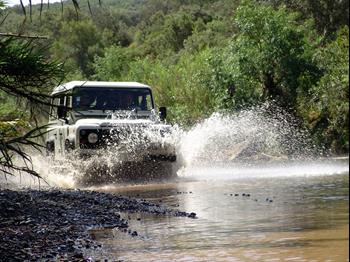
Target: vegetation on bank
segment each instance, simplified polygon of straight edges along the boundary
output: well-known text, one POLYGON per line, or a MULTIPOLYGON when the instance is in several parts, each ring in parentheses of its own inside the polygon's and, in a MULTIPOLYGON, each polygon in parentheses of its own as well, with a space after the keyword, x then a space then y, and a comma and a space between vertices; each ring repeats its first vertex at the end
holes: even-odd
MULTIPOLYGON (((349 54, 348 1, 310 0, 287 1, 225 0, 104 0, 100 6, 98 0, 78 1, 79 9, 69 1, 64 3, 62 10, 61 3, 46 5, 40 13, 40 5, 33 6, 31 18, 27 7, 26 22, 21 6, 1 9, 1 19, 0 32, 44 36, 48 39, 31 40, 30 46, 46 57, 64 63, 65 81, 76 80, 137 81, 149 84, 154 88, 157 104, 169 107, 169 121, 191 125, 217 111, 233 111, 272 99, 302 120, 304 127, 308 128, 318 144, 323 144, 337 154, 349 151, 349 67, 349 54)), ((22 110, 12 110, 14 101, 11 95, 1 92, 0 120, 11 120, 25 117, 22 110)), ((0 62, 0 78, 6 80, 6 74, 0 62)), ((16 40, 16 45, 21 45, 22 40, 16 40)), ((2 43, 7 37, 0 37, 2 43)), ((49 91, 42 89, 44 95, 49 91)))
MULTIPOLYGON (((12 175, 17 171, 23 171, 37 177, 40 177, 38 173, 34 171, 31 165, 31 157, 27 152, 23 150, 25 146, 30 146, 37 150, 41 150, 41 145, 35 140, 42 135, 46 128, 45 126, 32 125, 40 120, 40 116, 50 102, 47 90, 62 79, 62 66, 57 63, 47 61, 47 59, 40 50, 36 48, 30 40, 26 38, 12 37, 0 37, 0 134, 0 173, 12 175), (22 163, 14 161, 18 156, 22 161, 22 163)), ((2 5, 2 1, 0 1, 0 8, 2 5)))

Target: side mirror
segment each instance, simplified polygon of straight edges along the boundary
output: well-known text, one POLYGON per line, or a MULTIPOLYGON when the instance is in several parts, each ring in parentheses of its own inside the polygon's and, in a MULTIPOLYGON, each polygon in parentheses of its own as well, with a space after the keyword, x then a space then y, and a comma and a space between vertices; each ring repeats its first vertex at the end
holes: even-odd
POLYGON ((58 105, 57 111, 57 115, 59 119, 62 118, 66 118, 67 114, 67 111, 65 106, 64 105, 60 105, 59 107, 58 105))
POLYGON ((159 116, 161 121, 164 121, 166 119, 167 115, 167 111, 166 107, 160 107, 159 110, 159 116))

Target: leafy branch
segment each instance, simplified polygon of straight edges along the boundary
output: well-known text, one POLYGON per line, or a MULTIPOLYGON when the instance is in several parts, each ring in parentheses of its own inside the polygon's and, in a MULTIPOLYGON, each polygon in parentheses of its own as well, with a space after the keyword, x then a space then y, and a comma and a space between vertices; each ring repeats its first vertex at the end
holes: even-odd
POLYGON ((9 175, 14 175, 14 172, 18 171, 28 173, 34 177, 41 178, 41 176, 33 169, 32 164, 32 160, 29 154, 22 150, 22 146, 30 146, 36 150, 40 152, 43 146, 32 140, 41 136, 46 133, 47 124, 44 126, 38 127, 21 136, 13 138, 6 139, 6 137, 0 137, 0 172, 9 175), (23 163, 22 166, 13 162, 13 160, 15 156, 19 156, 22 160, 23 163))
MULTIPOLYGON (((62 65, 56 62, 49 61, 42 55, 43 51, 35 45, 32 39, 27 39, 12 37, 6 37, 0 40, 0 91, 19 99, 25 100, 30 107, 31 112, 39 112, 46 106, 51 105, 48 90, 59 83, 63 78, 63 70, 62 65)), ((24 135, 13 137, 6 137, 6 135, 0 133, 0 173, 11 175, 15 172, 24 172, 39 178, 41 176, 33 169, 31 157, 22 148, 29 147, 41 152, 42 145, 34 141, 44 134, 47 126, 43 126, 35 128, 24 135), (16 157, 22 160, 22 166, 15 162, 16 157)))

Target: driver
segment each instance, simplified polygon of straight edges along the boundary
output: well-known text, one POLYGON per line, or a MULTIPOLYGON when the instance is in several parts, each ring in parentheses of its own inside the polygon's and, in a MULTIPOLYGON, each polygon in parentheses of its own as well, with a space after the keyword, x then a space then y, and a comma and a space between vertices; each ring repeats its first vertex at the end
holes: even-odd
POLYGON ((126 110, 129 109, 134 109, 136 107, 134 99, 134 96, 131 94, 125 94, 122 100, 122 109, 126 110))
POLYGON ((88 93, 84 93, 80 96, 80 100, 79 107, 84 109, 91 108, 93 105, 95 101, 95 97, 88 94, 88 93))

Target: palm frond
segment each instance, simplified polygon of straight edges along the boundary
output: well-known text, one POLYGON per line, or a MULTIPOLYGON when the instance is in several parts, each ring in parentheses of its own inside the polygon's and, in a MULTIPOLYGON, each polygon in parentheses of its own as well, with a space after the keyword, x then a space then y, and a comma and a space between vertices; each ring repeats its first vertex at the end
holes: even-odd
MULTIPOLYGON (((64 75, 62 65, 55 62, 49 62, 38 49, 34 48, 34 39, 24 39, 11 36, 0 38, 0 90, 14 97, 20 98, 26 101, 31 105, 31 109, 51 105, 50 101, 50 97, 47 93, 48 89, 60 83, 64 75)), ((40 179, 40 175, 33 169, 31 156, 26 150, 27 146, 41 152, 43 146, 39 143, 35 141, 46 133, 47 125, 43 126, 37 127, 23 135, 15 137, 0 137, 0 173, 7 175, 17 172, 24 172, 40 179), (15 159, 18 158, 23 164, 19 165, 15 159)))
POLYGON ((40 176, 33 168, 31 164, 32 160, 31 156, 22 149, 22 146, 29 146, 41 152, 43 146, 36 142, 32 140, 46 133, 46 130, 49 125, 38 127, 26 133, 25 135, 11 139, 6 141, 2 139, 0 142, 0 153, 2 157, 0 159, 0 172, 6 174, 10 174, 10 171, 19 171, 27 173, 36 177, 40 178, 40 176), (24 163, 25 167, 20 167, 14 164, 12 160, 15 155, 19 157, 24 163))

